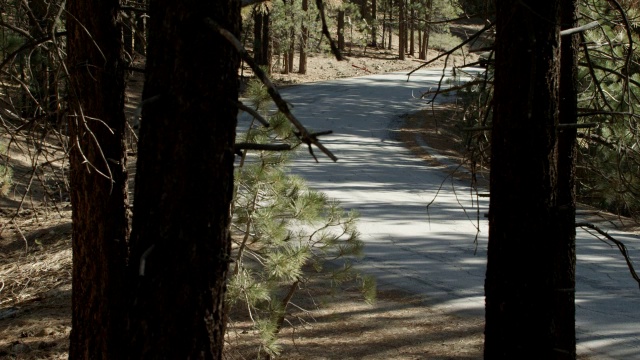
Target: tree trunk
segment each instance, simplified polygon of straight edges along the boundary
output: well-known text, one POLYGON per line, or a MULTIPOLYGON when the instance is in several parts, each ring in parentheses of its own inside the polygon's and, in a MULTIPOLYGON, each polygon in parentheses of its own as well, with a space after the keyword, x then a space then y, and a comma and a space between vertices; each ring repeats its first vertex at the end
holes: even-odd
POLYGON ((307 54, 306 49, 309 36, 309 30, 306 24, 308 17, 308 0, 302 0, 302 4, 301 6, 304 13, 304 18, 302 22, 301 29, 300 53, 299 64, 299 74, 306 74, 307 70, 307 54))
POLYGON ((345 17, 345 12, 341 9, 339 12, 338 10, 337 27, 338 47, 340 51, 344 51, 345 45, 344 35, 345 17))
MULTIPOLYGON (((575 228, 576 199, 575 186, 575 178, 577 153, 576 136, 577 130, 573 128, 565 128, 558 131, 558 228, 560 239, 555 245, 554 253, 556 257, 555 262, 556 267, 555 272, 557 286, 556 301, 554 305, 555 339, 554 348, 560 349, 565 356, 556 358, 576 360, 575 307, 575 269, 576 263, 575 240, 576 235, 575 228)), ((578 53, 580 36, 576 34, 561 38, 560 84, 560 98, 559 123, 566 124, 575 124, 577 120, 578 53)), ((578 26, 578 7, 577 0, 561 0, 561 14, 563 27, 570 28, 578 26)))
POLYGON ((377 18, 377 0, 372 0, 371 19, 370 26, 371 24, 371 33, 372 39, 371 46, 375 48, 377 47, 377 29, 378 25, 377 18))
POLYGON ((405 60, 405 55, 406 51, 405 44, 406 46, 405 37, 406 28, 405 15, 405 0, 398 0, 398 7, 399 19, 398 17, 399 25, 398 29, 399 41, 399 48, 398 50, 399 60, 405 60))
POLYGON ((386 10, 383 9, 382 31, 382 39, 381 44, 383 49, 385 48, 386 38, 385 36, 386 34, 387 25, 386 10))
POLYGON ((74 144, 70 153, 70 174, 73 229, 72 242, 73 255, 72 324, 69 359, 111 359, 122 358, 122 345, 124 330, 124 275, 127 258, 128 216, 126 157, 124 136, 125 128, 124 101, 124 71, 122 31, 118 17, 119 0, 106 0, 84 1, 75 0, 67 2, 67 66, 69 70, 69 96, 70 114, 68 118, 70 144, 74 144))
POLYGON ((393 27, 393 0, 389 0, 389 4, 388 29, 388 50, 392 50, 393 27))
POLYGON ((253 10, 254 28, 254 32, 253 53, 255 61, 259 65, 265 65, 266 63, 263 53, 263 38, 262 34, 263 30, 263 23, 264 15, 261 11, 257 5, 253 10))
POLYGON ((135 203, 131 244, 130 277, 134 283, 131 289, 128 337, 130 342, 127 356, 132 359, 221 359, 225 328, 224 296, 230 249, 229 214, 233 183, 233 164, 237 109, 233 104, 238 100, 238 78, 239 56, 226 40, 205 24, 209 18, 238 37, 240 33, 240 2, 233 0, 206 1, 196 0, 156 0, 150 6, 150 34, 146 76, 143 97, 148 103, 143 108, 135 191, 135 203))
POLYGON ((554 308, 558 291, 564 291, 556 281, 556 248, 558 243, 567 241, 557 228, 557 154, 556 131, 559 97, 559 42, 560 0, 545 1, 525 0, 521 3, 508 0, 498 0, 496 16, 496 57, 491 166, 488 261, 485 286, 486 300, 485 359, 559 359, 565 356, 554 348, 555 325, 554 308))
POLYGON ((409 53, 413 58, 415 51, 414 37, 415 27, 415 19, 414 0, 411 0, 410 18, 409 22, 410 26, 409 39, 409 53))

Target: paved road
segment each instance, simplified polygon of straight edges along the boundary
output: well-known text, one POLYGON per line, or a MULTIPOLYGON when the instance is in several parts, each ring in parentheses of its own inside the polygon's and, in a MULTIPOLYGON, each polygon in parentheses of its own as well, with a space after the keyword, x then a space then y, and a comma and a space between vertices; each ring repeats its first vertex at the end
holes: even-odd
MULTIPOLYGON (((361 215, 359 229, 366 244, 364 258, 359 264, 359 268, 378 277, 379 286, 407 291, 423 296, 427 303, 451 313, 482 317, 484 309, 483 285, 486 261, 487 223, 482 216, 479 225, 480 232, 475 243, 477 220, 467 184, 447 177, 449 167, 433 167, 414 157, 399 143, 393 140, 392 132, 401 124, 400 116, 419 109, 425 103, 412 97, 435 86, 442 72, 432 70, 415 73, 407 83, 405 72, 323 82, 292 87, 284 90, 282 95, 295 106, 294 112, 309 128, 317 130, 333 129, 334 135, 323 137, 323 143, 341 159, 335 164, 323 157, 318 165, 306 157, 295 161, 294 171, 304 176, 312 186, 341 201, 344 207, 357 209, 361 215), (437 199, 427 210, 427 205, 437 194, 437 199)), ((629 275, 625 265, 616 250, 579 230, 577 280, 577 327, 579 352, 590 355, 592 359, 640 359, 640 291, 629 275)), ((634 259, 640 259, 640 239, 634 235, 615 233, 628 244, 634 259)), ((481 216, 487 211, 488 204, 486 200, 479 203, 481 216)))

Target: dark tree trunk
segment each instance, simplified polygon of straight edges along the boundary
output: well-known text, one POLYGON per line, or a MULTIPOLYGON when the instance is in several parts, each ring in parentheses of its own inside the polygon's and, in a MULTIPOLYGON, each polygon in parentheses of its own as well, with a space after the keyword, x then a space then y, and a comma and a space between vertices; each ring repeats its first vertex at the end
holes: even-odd
POLYGON ((398 50, 399 60, 405 60, 406 46, 405 48, 406 43, 405 38, 406 27, 405 14, 406 13, 405 8, 405 0, 398 0, 398 11, 399 15, 398 19, 399 23, 398 31, 399 39, 399 48, 398 50))
POLYGON ((404 12, 404 32, 403 37, 405 53, 408 51, 409 45, 409 1, 407 0, 403 0, 404 12))
POLYGON ((337 25, 338 49, 339 47, 340 51, 344 51, 345 45, 344 35, 345 17, 345 13, 342 9, 339 12, 338 10, 337 25))
POLYGON ((370 26, 371 24, 371 33, 372 39, 371 46, 375 48, 377 47, 377 29, 378 25, 377 18, 377 0, 372 0, 371 17, 370 26))
POLYGON ((558 291, 564 291, 556 281, 556 249, 558 243, 567 241, 557 228, 557 154, 556 131, 559 96, 559 40, 560 0, 542 2, 535 0, 512 1, 497 0, 495 85, 492 140, 488 260, 485 286, 486 300, 485 359, 557 359, 565 356, 554 348, 556 325, 554 309, 558 291))
POLYGON ((69 89, 70 113, 68 120, 71 147, 70 160, 70 171, 73 230, 72 241, 73 257, 72 320, 69 359, 121 359, 122 337, 124 333, 124 276, 127 253, 128 222, 127 213, 127 181, 124 133, 125 129, 124 100, 124 70, 122 32, 117 16, 119 0, 74 1, 67 2, 67 66, 69 70, 69 89))
POLYGON ((263 22, 264 16, 260 9, 256 6, 253 11, 254 27, 254 33, 253 52, 254 58, 257 64, 262 65, 266 64, 264 59, 263 50, 263 45, 262 43, 263 39, 262 35, 263 27, 263 22))
POLYGON ((240 2, 233 0, 204 1, 198 0, 158 0, 151 3, 149 52, 143 98, 148 101, 143 110, 135 191, 135 203, 131 244, 131 271, 129 275, 134 283, 131 290, 129 321, 129 359, 221 359, 225 327, 225 284, 229 262, 229 213, 233 184, 234 145, 237 110, 233 105, 237 100, 239 57, 226 40, 205 24, 209 18, 238 37, 240 33, 240 2))
POLYGON ((389 0, 389 6, 388 27, 388 50, 392 50, 393 27, 393 0, 389 0))
MULTIPOLYGON (((554 250, 556 267, 555 272, 557 286, 556 301, 554 305, 555 339, 554 347, 561 350, 565 356, 557 356, 556 359, 576 359, 575 308, 575 269, 576 263, 575 240, 575 223, 576 203, 575 180, 577 149, 575 128, 563 128, 558 133, 558 229, 560 238, 554 250)), ((578 53, 580 36, 576 34, 561 38, 560 86, 560 98, 559 123, 566 124, 575 124, 577 120, 578 53)), ((578 9, 577 0, 562 0, 561 11, 563 28, 571 28, 577 26, 578 9)))
POLYGON ((433 4, 433 0, 429 0, 427 4, 427 9, 425 19, 425 28, 422 33, 422 38, 419 55, 419 59, 426 60, 427 58, 429 44, 430 34, 430 27, 429 22, 431 21, 431 17, 433 4))
POLYGON ((386 42, 386 36, 385 38, 387 27, 387 21, 386 12, 387 11, 383 10, 382 30, 382 38, 381 45, 384 50, 386 42))
POLYGON ((302 0, 302 4, 301 6, 304 13, 304 20, 302 21, 301 32, 300 52, 299 65, 299 71, 297 71, 301 74, 306 74, 307 70, 307 54, 306 49, 309 36, 309 30, 305 22, 308 20, 308 0, 302 0))
POLYGON ((368 0, 360 0, 360 13, 361 17, 367 21, 371 20, 370 19, 370 13, 368 5, 368 0))
POLYGON ((262 49, 263 63, 260 65, 264 65, 267 69, 267 72, 270 73, 272 66, 272 51, 270 31, 270 16, 269 12, 266 12, 263 17, 262 26, 263 24, 262 33, 262 49))
POLYGON ((409 40, 409 54, 414 57, 415 49, 415 37, 414 39, 415 31, 415 11, 413 6, 414 4, 414 0, 411 0, 410 4, 411 4, 410 14, 409 25, 410 23, 409 40))

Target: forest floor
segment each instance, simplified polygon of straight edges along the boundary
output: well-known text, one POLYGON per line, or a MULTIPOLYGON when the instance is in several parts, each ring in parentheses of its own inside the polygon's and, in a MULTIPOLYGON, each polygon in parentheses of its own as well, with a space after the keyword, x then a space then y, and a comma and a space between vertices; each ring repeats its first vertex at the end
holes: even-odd
MULTIPOLYGON (((15 359, 67 359, 68 339, 71 328, 71 208, 66 195, 61 193, 55 202, 50 201, 55 189, 49 187, 56 175, 49 172, 32 172, 32 151, 26 146, 9 151, 14 174, 14 190, 0 201, 0 358, 15 359), (23 200, 22 194, 28 186, 32 192, 23 200)), ((376 303, 368 304, 364 302, 355 284, 344 283, 337 292, 310 283, 298 292, 309 295, 295 301, 296 307, 290 312, 289 322, 280 333, 283 359, 482 359, 483 319, 454 316, 433 311, 419 298, 402 292, 378 291, 376 303)), ((277 84, 282 85, 413 69, 420 65, 412 56, 403 61, 397 60, 397 50, 374 49, 354 47, 348 62, 339 62, 327 54, 312 54, 309 58, 307 75, 273 73, 277 84)), ((455 135, 455 123, 459 108, 450 106, 427 110, 407 117, 398 137, 417 155, 428 161, 434 161, 415 141, 415 134, 420 134, 425 142, 445 155, 458 159, 462 157, 460 149, 461 139, 455 135)), ((228 359, 257 359, 257 336, 250 324, 235 313, 231 317, 226 355, 228 359)), ((138 103, 143 80, 137 73, 129 80, 128 102, 131 110, 138 103)), ((481 22, 459 24, 453 33, 462 37, 481 27, 481 22)), ((455 55, 448 65, 473 62, 473 58, 455 55)), ((429 67, 443 67, 444 61, 437 61, 429 67)), ((61 148, 51 141, 52 152, 61 148)), ((429 52, 429 60, 439 52, 429 52)))

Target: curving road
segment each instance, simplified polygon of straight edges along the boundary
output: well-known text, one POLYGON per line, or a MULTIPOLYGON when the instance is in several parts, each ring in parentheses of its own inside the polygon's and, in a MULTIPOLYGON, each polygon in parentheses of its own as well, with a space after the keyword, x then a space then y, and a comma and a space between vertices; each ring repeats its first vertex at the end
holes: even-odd
MULTIPOLYGON (((361 215, 359 229, 365 242, 365 257, 358 265, 360 269, 377 277, 379 286, 406 291, 423 296, 428 304, 451 313, 480 317, 484 316, 483 286, 486 260, 487 223, 481 215, 477 247, 474 241, 476 234, 476 210, 472 205, 467 184, 447 177, 450 167, 433 167, 416 158, 398 142, 393 140, 391 134, 401 123, 401 115, 418 110, 425 102, 413 98, 425 90, 435 88, 443 70, 428 70, 415 73, 407 83, 406 73, 395 73, 337 80, 290 87, 281 92, 294 107, 294 112, 305 125, 314 130, 332 129, 335 134, 321 138, 324 144, 338 156, 339 162, 333 163, 317 154, 321 161, 317 165, 308 155, 295 161, 293 171, 305 177, 311 186, 341 201, 344 207, 357 209, 361 215), (437 194, 437 199, 427 212, 426 206, 437 194)), ((582 231, 578 231, 577 300, 577 323, 578 351, 592 359, 640 359, 640 290, 629 274, 617 251, 582 231)), ((640 259, 640 238, 636 235, 611 232, 626 242, 634 259, 640 259)), ((480 202, 480 215, 487 211, 488 201, 480 202)))

